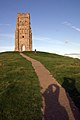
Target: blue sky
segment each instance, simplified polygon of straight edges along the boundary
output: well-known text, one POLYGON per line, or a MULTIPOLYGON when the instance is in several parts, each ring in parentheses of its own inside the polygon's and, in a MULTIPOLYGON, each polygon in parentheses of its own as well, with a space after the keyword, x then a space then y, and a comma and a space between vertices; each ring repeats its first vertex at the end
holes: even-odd
POLYGON ((14 50, 15 36, 16 21, 17 13, 20 12, 20 13, 25 12, 23 13, 29 12, 31 17, 31 25, 33 36, 33 50, 36 49, 40 51, 44 51, 49 52, 61 54, 78 53, 80 53, 80 13, 80 0, 12 0, 1 0, 0 3, 0 51, 5 51, 10 50, 8 51, 14 50))

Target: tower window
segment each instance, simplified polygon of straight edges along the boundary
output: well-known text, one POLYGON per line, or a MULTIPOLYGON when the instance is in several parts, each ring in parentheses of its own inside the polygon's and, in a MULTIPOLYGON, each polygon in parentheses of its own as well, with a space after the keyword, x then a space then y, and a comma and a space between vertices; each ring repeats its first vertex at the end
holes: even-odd
POLYGON ((24 36, 21 37, 24 38, 24 36))

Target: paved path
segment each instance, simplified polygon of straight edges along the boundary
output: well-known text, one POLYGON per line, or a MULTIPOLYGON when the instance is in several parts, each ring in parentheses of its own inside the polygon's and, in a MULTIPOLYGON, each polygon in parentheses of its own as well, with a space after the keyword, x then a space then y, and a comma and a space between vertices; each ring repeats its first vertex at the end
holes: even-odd
POLYGON ((32 65, 35 70, 36 73, 39 79, 41 88, 42 98, 43 99, 42 104, 43 119, 41 120, 79 120, 78 117, 78 112, 77 108, 76 108, 71 100, 68 96, 65 91, 61 86, 52 76, 48 70, 38 61, 31 58, 27 56, 22 53, 21 54, 22 56, 28 60, 32 62, 32 65))

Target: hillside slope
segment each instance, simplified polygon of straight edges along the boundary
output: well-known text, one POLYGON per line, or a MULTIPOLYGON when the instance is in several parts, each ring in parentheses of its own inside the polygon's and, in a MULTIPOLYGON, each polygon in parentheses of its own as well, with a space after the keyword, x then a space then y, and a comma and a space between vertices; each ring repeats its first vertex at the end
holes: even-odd
POLYGON ((8 53, 1 53, 0 56, 0 120, 35 120, 41 120, 42 115, 41 114, 41 95, 40 91, 39 82, 34 70, 32 67, 31 63, 20 56, 20 54, 16 52, 10 52, 8 53))
POLYGON ((53 76, 65 89, 69 94, 77 107, 80 109, 80 60, 78 59, 74 59, 69 57, 61 56, 60 55, 47 53, 41 52, 33 53, 35 52, 23 52, 27 55, 33 58, 38 60, 39 61, 50 71, 53 76))

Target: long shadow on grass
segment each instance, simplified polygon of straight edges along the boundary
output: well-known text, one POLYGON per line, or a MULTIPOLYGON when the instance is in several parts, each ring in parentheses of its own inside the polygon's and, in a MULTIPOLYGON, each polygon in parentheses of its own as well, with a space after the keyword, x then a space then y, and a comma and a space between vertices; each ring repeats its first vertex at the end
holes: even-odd
POLYGON ((59 86, 55 85, 56 84, 52 84, 47 88, 49 89, 45 89, 47 90, 43 93, 43 96, 45 100, 45 107, 44 116, 44 120, 69 120, 68 114, 67 113, 64 107, 60 105, 62 104, 59 103, 59 94, 60 90, 59 86))
MULTIPOLYGON (((62 85, 65 89, 66 91, 69 95, 73 101, 74 103, 75 104, 73 112, 76 118, 76 114, 75 111, 76 111, 75 108, 76 110, 75 106, 79 109, 80 112, 80 94, 77 89, 75 85, 75 79, 71 78, 64 77, 64 81, 62 85)), ((71 102, 70 105, 72 106, 71 102)), ((69 97, 67 98, 71 99, 69 97)), ((67 94, 67 96, 68 96, 68 95, 67 94)), ((72 100, 70 100, 70 101, 71 101, 72 100)))

